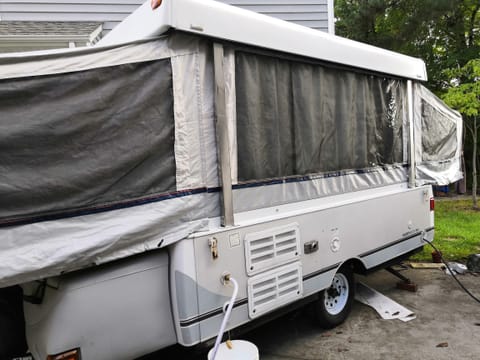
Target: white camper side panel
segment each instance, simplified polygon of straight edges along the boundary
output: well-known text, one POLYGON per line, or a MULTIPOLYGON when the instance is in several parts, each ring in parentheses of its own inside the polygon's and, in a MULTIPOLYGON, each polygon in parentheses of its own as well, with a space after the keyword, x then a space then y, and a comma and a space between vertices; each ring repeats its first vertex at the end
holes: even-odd
POLYGON ((48 280, 49 285, 46 289, 45 297, 41 305, 25 303, 26 329, 29 347, 36 359, 46 359, 47 355, 55 354, 80 346, 82 359, 110 359, 114 358, 133 359, 167 346, 177 343, 173 321, 169 289, 169 257, 165 249, 127 259, 48 280))
MULTIPOLYGON (((253 211, 249 214, 238 214, 237 227, 203 235, 199 234, 193 238, 195 258, 195 275, 182 274, 183 281, 176 281, 175 286, 180 287, 184 281, 195 285, 198 304, 198 313, 187 313, 176 307, 175 317, 180 343, 191 346, 192 332, 200 328, 200 340, 204 341, 216 335, 223 317, 222 307, 232 294, 232 287, 222 285, 220 279, 225 272, 229 273, 239 282, 239 292, 228 328, 233 328, 296 300, 313 294, 329 286, 336 271, 346 261, 354 259, 370 269, 423 246, 423 236, 433 240, 433 214, 430 210, 431 187, 410 189, 404 184, 313 200, 253 211), (261 292, 259 300, 252 291, 254 284, 260 283, 263 287, 266 281, 272 284, 261 292), (318 243, 317 251, 306 253, 303 246, 313 241, 318 243), (218 258, 213 257, 209 243, 214 238, 218 245, 218 258), (288 286, 278 282, 273 278, 289 274, 288 286), (253 262, 259 265, 259 271, 252 271, 251 267, 253 262), (255 244, 252 252, 251 240, 261 240, 255 244), (296 279, 296 274, 300 274, 300 283, 296 279)), ((178 273, 182 268, 172 264, 178 273)))

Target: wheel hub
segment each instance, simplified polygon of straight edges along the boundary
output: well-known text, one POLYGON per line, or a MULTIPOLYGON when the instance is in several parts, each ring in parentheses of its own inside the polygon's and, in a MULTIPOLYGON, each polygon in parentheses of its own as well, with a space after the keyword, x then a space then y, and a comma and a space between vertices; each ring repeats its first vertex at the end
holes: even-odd
POLYGON ((349 284, 346 276, 340 273, 336 273, 334 277, 330 288, 325 290, 325 307, 328 313, 332 315, 336 315, 341 312, 344 308, 346 306, 349 294, 349 284))

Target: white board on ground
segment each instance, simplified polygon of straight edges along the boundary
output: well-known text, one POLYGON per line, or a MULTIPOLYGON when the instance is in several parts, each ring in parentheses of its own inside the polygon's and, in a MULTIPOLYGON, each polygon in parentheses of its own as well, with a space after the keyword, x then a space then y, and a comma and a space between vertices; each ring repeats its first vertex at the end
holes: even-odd
POLYGON ((358 281, 356 288, 355 299, 360 302, 371 307, 377 311, 382 318, 387 320, 394 319, 398 319, 405 322, 415 319, 417 317, 413 312, 377 291, 358 281))

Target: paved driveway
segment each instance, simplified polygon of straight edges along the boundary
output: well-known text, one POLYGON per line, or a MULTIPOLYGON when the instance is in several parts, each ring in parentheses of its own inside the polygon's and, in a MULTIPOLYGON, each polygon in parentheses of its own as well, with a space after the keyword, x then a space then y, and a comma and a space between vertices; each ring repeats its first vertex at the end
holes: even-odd
MULTIPOLYGON (((253 342, 260 348, 260 360, 285 360, 364 359, 368 360, 385 359, 395 359, 476 360, 480 359, 480 304, 473 301, 460 289, 451 276, 446 275, 440 270, 417 269, 402 272, 418 284, 419 288, 417 294, 394 288, 398 279, 383 270, 365 278, 361 277, 357 278, 416 313, 417 319, 405 323, 399 320, 382 320, 373 309, 359 303, 355 302, 351 315, 344 324, 332 330, 326 331, 316 327, 307 309, 289 314, 257 329, 242 337, 253 342), (441 343, 445 347, 436 347, 441 343)), ((183 358, 188 359, 206 359, 206 354, 198 355, 180 353, 171 350, 158 354, 151 359, 183 358)), ((480 298, 480 276, 466 275, 459 277, 480 298)))

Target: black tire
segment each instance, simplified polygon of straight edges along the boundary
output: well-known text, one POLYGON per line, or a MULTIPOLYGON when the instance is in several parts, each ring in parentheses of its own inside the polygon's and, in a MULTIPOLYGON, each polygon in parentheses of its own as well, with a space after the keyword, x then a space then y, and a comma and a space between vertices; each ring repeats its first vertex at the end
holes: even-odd
POLYGON ((329 329, 336 327, 345 321, 351 310, 354 298, 355 288, 353 270, 349 267, 342 267, 337 272, 334 277, 330 287, 320 292, 318 300, 315 301, 314 306, 314 313, 317 321, 322 328, 329 329))
POLYGON ((25 336, 25 326, 23 310, 23 298, 22 289, 16 285, 12 287, 4 288, 0 289, 0 360, 9 360, 15 357, 19 357, 25 355, 27 348, 25 336))

